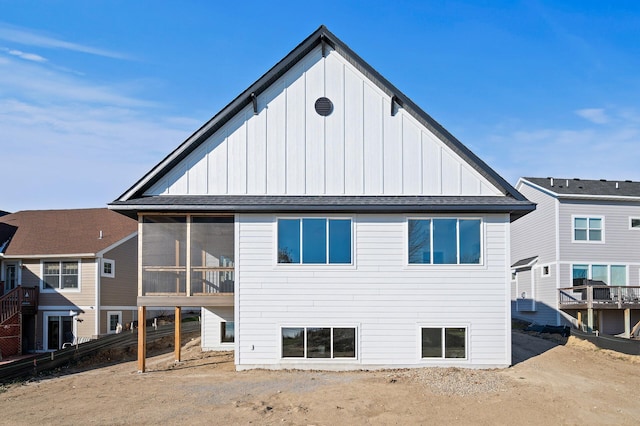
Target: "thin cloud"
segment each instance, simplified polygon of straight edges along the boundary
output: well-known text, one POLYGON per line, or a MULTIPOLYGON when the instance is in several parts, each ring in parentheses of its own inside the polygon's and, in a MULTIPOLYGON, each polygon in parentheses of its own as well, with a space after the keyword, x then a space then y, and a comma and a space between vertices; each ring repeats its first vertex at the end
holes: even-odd
POLYGON ((27 53, 16 49, 0 48, 0 51, 6 52, 7 54, 18 57, 25 60, 42 63, 47 61, 47 59, 39 55, 32 53, 27 53))
POLYGON ((38 34, 32 30, 26 29, 3 23, 0 23, 0 39, 23 45, 42 47, 40 48, 59 49, 73 51, 117 59, 129 59, 127 56, 121 53, 80 44, 63 40, 55 37, 38 34))
POLYGON ((596 124, 606 124, 610 122, 610 119, 605 112, 605 110, 601 108, 585 108, 587 109, 582 109, 575 111, 577 115, 590 121, 596 124))

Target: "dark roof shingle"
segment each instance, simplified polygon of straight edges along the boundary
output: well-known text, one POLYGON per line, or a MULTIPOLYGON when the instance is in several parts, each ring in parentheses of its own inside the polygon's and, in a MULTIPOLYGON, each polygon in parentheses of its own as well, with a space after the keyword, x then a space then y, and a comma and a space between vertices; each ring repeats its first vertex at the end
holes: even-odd
POLYGON ((561 196, 565 195, 598 196, 627 197, 640 197, 640 182, 636 182, 629 180, 594 180, 574 178, 546 178, 524 177, 523 179, 561 196))

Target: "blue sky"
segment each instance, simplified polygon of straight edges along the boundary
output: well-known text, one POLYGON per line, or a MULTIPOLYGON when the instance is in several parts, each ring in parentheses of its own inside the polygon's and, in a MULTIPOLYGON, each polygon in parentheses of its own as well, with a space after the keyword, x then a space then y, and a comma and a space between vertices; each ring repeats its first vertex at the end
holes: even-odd
POLYGON ((520 175, 640 180, 640 41, 640 2, 630 1, 352 1, 297 2, 127 1, 18 1, 0 0, 0 157, 1 161, 0 210, 100 207, 112 201, 318 27, 323 24, 504 177, 514 185, 520 175))

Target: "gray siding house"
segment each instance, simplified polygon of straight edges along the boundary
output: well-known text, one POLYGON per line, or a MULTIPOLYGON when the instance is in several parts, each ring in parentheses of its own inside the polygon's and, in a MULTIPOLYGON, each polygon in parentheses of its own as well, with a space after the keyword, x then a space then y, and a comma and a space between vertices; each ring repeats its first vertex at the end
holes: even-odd
POLYGON ((512 313, 514 317, 541 324, 558 325, 570 325, 607 334, 629 336, 640 319, 640 182, 549 178, 521 178, 515 187, 526 197, 537 204, 536 210, 513 224, 511 235, 512 287, 512 313))
MULTIPOLYGON (((452 366, 480 368, 503 367, 511 364, 509 231, 511 222, 533 210, 534 205, 335 36, 322 26, 164 159, 108 207, 137 219, 141 223, 138 296, 139 316, 152 306, 202 306, 203 348, 235 350, 236 368, 356 369, 389 367, 452 366)), ((139 354, 139 370, 144 369, 144 349, 139 354)))

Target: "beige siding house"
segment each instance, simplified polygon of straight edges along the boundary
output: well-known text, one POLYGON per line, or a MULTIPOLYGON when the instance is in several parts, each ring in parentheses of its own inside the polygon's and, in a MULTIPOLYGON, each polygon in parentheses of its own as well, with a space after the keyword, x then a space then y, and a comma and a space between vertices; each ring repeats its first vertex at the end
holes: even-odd
POLYGON ((19 352, 56 350, 64 345, 114 332, 136 319, 137 267, 137 222, 105 209, 94 209, 23 211, 0 217, 0 300, 6 300, 2 303, 3 317, 12 317, 8 302, 27 293, 31 299, 34 294, 38 296, 37 310, 30 316, 23 313, 24 323, 20 325, 19 352))

